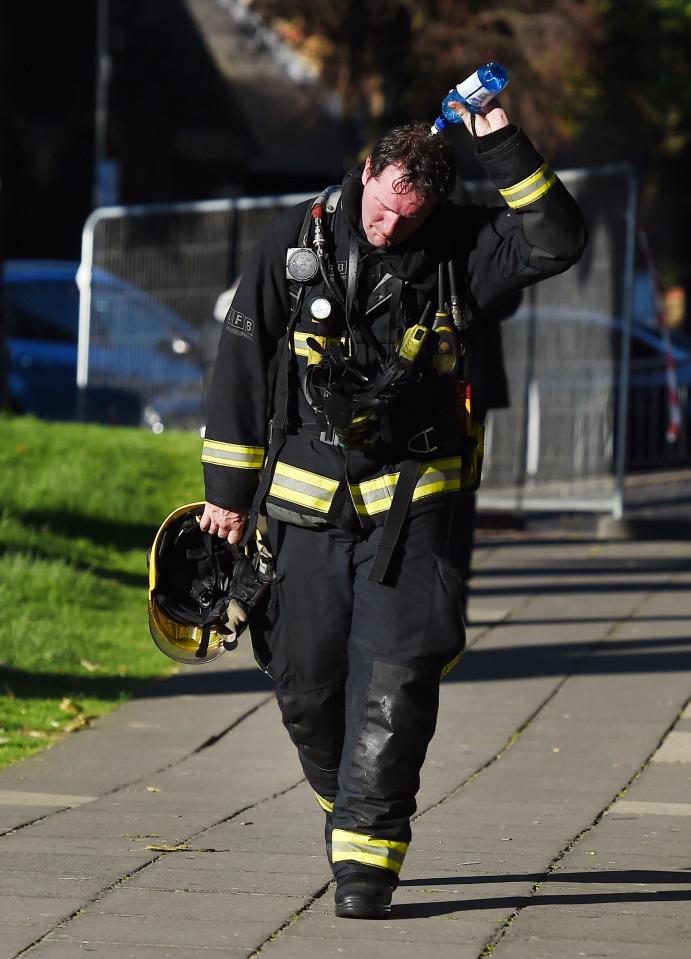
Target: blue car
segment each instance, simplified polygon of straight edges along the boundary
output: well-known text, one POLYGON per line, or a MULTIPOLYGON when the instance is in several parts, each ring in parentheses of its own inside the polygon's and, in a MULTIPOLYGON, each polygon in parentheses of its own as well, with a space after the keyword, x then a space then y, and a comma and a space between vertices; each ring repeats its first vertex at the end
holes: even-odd
POLYGON ((8 321, 9 391, 13 410, 52 420, 84 420, 123 425, 144 425, 159 433, 167 426, 198 428, 202 422, 201 356, 199 332, 176 313, 148 293, 106 271, 95 269, 91 278, 91 325, 87 387, 79 392, 76 385, 80 293, 77 284, 78 262, 40 261, 7 261, 3 268, 3 304, 8 321))

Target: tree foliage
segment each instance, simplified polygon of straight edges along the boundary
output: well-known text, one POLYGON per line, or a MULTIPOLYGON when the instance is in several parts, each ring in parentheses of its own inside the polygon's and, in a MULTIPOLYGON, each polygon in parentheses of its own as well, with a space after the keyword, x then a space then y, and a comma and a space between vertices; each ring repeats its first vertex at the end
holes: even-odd
POLYGON ((280 34, 318 67, 326 83, 341 95, 346 112, 362 142, 366 141, 394 122, 435 117, 443 94, 482 63, 494 58, 508 65, 512 81, 503 99, 513 118, 526 125, 543 149, 549 150, 575 131, 589 96, 590 53, 597 38, 597 18, 591 0, 554 0, 549 5, 539 0, 504 0, 500 3, 474 0, 352 0, 347 4, 334 4, 332 0, 252 0, 253 4, 280 34))
POLYGON ((605 42, 601 45, 599 79, 603 114, 619 137, 632 146, 638 145, 637 154, 649 154, 653 157, 675 158, 689 147, 689 118, 691 114, 691 2, 687 0, 600 0, 598 5, 605 42))
POLYGON ((691 194, 684 188, 691 155, 691 0, 388 0, 352 0, 340 5, 331 0, 245 0, 266 18, 284 38, 317 66, 326 84, 341 95, 354 149, 365 147, 388 126, 411 119, 434 119, 445 90, 491 58, 508 66, 512 80, 501 100, 512 120, 525 127, 546 156, 583 164, 632 161, 641 176, 641 218, 650 231, 667 279, 691 283, 691 268, 685 260, 685 236, 691 212, 691 194))
POLYGON ((591 115, 591 128, 603 131, 615 158, 624 158, 634 163, 640 179, 639 219, 647 230, 664 282, 683 282, 691 295, 691 266, 687 252, 688 223, 691 216, 691 196, 686 185, 691 156, 691 2, 687 0, 600 0, 597 4, 603 38, 598 50, 598 74, 599 98, 591 115))

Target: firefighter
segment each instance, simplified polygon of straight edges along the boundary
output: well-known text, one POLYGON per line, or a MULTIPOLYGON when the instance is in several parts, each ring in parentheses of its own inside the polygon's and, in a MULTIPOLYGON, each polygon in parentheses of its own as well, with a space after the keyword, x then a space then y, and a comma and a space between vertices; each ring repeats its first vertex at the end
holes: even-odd
POLYGON ((203 453, 206 504, 200 527, 233 543, 242 540, 260 513, 266 516, 278 576, 264 618, 263 638, 254 643, 256 657, 275 682, 282 719, 325 818, 326 849, 336 881, 336 916, 374 918, 386 916, 409 843, 420 770, 436 724, 440 678, 460 659, 465 645, 460 577, 448 561, 452 508, 463 487, 476 484, 481 442, 471 423, 469 398, 463 384, 466 332, 493 300, 568 268, 582 253, 586 232, 576 203, 525 136, 498 106, 473 119, 458 105, 482 165, 499 190, 500 207, 453 206, 447 199, 456 176, 451 144, 418 122, 388 132, 363 165, 347 173, 340 187, 280 214, 269 226, 244 272, 221 336, 210 393, 203 453))

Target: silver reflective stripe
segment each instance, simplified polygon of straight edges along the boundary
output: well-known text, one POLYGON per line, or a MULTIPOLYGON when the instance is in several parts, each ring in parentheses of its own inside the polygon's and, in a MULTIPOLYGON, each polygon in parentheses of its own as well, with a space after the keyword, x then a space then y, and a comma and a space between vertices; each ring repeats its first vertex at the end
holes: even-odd
POLYGON ((382 839, 335 828, 332 837, 332 862, 352 861, 387 869, 399 874, 408 848, 408 843, 382 839))
POLYGON ((205 440, 203 446, 201 460, 206 463, 242 469, 261 469, 263 464, 265 451, 263 447, 252 447, 235 444, 223 443, 219 441, 205 440))
POLYGON ((399 850, 383 847, 376 847, 349 841, 334 841, 333 845, 334 861, 337 855, 341 858, 349 858, 368 857, 375 856, 384 860, 391 860, 402 866, 406 854, 397 851, 399 850))
POLYGON ((345 337, 331 337, 321 336, 311 332, 297 331, 293 335, 293 344, 289 347, 294 350, 296 356, 302 356, 306 357, 310 355, 311 350, 306 341, 308 337, 312 337, 318 341, 323 347, 328 348, 338 343, 345 346, 345 337))
MULTIPOLYGON (((432 495, 460 490, 461 486, 461 457, 451 457, 444 459, 420 464, 420 474, 412 498, 413 502, 432 495)), ((352 484, 351 491, 356 510, 361 515, 374 515, 389 510, 400 474, 393 472, 359 484, 352 484)))
POLYGON ((556 176, 545 163, 536 171, 528 177, 513 186, 498 190, 510 207, 517 209, 534 202, 550 190, 556 181, 556 176))
POLYGON ((339 485, 338 481, 280 462, 276 466, 272 484, 268 496, 310 508, 319 512, 327 513, 330 508, 336 491, 339 485))
POLYGON ((377 478, 377 486, 364 488, 366 484, 353 485, 353 497, 356 504, 356 508, 359 513, 374 514, 386 510, 390 507, 400 473, 387 475, 377 478))
POLYGON ((434 493, 446 492, 460 489, 461 477, 460 479, 461 461, 460 456, 426 464, 422 470, 422 474, 417 482, 413 497, 413 501, 423 498, 434 493))

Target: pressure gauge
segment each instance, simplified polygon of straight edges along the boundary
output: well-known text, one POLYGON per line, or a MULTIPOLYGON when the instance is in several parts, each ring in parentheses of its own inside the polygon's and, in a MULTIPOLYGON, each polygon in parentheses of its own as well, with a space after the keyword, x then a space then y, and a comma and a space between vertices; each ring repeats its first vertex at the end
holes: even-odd
POLYGON ((319 296, 311 300, 308 307, 311 317, 316 320, 325 321, 332 315, 332 306, 329 300, 325 297, 319 296))
POLYGON ((287 252, 286 265, 287 278, 300 282, 306 282, 312 279, 317 273, 319 268, 316 254, 311 249, 304 247, 299 248, 289 248, 287 252))

